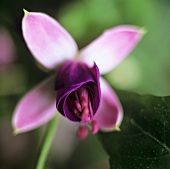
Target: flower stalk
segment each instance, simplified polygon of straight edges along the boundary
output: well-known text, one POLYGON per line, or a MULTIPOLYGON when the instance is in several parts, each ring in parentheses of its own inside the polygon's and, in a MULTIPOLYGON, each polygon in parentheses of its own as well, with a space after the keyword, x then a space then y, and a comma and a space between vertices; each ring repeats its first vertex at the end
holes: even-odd
POLYGON ((49 122, 48 127, 44 135, 44 138, 42 140, 42 144, 40 146, 38 156, 39 156, 38 159, 36 166, 36 169, 44 169, 44 168, 48 154, 52 143, 53 137, 54 137, 57 126, 58 121, 59 119, 59 115, 57 115, 49 122))

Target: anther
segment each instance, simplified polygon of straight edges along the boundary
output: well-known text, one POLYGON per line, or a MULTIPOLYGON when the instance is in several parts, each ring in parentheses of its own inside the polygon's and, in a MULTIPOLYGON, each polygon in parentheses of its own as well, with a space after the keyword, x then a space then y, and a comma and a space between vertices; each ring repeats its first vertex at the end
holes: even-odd
POLYGON ((81 116, 80 112, 76 109, 73 110, 74 114, 78 117, 82 117, 81 116))
POLYGON ((77 133, 77 137, 81 139, 82 139, 86 138, 88 134, 88 130, 86 126, 85 125, 81 125, 78 130, 77 133))
POLYGON ((93 120, 92 119, 91 126, 92 124, 92 128, 91 132, 92 134, 96 134, 98 132, 99 128, 98 123, 97 125, 97 121, 93 120))

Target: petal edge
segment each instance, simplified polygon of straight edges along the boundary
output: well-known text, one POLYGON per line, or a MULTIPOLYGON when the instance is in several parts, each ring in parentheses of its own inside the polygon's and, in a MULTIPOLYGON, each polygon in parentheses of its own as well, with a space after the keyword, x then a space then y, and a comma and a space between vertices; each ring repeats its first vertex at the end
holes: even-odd
POLYGON ((77 46, 75 42, 71 36, 56 20, 49 16, 43 13, 29 12, 27 12, 24 16, 22 22, 22 29, 24 38, 28 47, 38 62, 48 69, 53 69, 59 64, 68 59, 70 59, 74 58, 77 52, 77 46))
POLYGON ((123 110, 120 102, 117 96, 113 90, 111 88, 107 82, 102 78, 100 79, 101 91, 101 104, 95 117, 94 118, 97 122, 99 126, 99 128, 103 131, 109 131, 118 130, 123 118, 123 110))
POLYGON ((14 129, 14 134, 22 133, 28 131, 32 130, 44 124, 50 120, 56 113, 57 112, 55 104, 55 98, 54 81, 54 77, 51 77, 44 81, 34 88, 20 100, 15 109, 14 114, 12 120, 12 125, 14 129))
POLYGON ((122 25, 123 26, 119 26, 107 30, 100 36, 95 40, 88 45, 88 46, 81 50, 80 54, 82 61, 83 59, 86 63, 91 65, 95 61, 98 66, 101 74, 104 74, 110 71, 118 65, 133 49, 140 40, 145 32, 143 28, 139 28, 134 26, 122 25))

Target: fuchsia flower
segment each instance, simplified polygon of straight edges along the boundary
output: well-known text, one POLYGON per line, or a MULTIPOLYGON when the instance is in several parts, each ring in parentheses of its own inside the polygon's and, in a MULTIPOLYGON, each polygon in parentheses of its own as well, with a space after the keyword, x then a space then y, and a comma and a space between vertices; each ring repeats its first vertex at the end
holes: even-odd
POLYGON ((86 123, 90 124, 92 128, 91 131, 94 135, 100 129, 106 131, 111 131, 117 129, 121 123, 123 116, 123 110, 118 98, 114 92, 104 79, 99 75, 109 72, 123 60, 141 39, 143 32, 139 28, 131 26, 120 26, 107 30, 99 37, 89 45, 80 51, 78 51, 78 48, 75 42, 69 34, 59 23, 49 16, 42 13, 26 12, 22 22, 23 35, 28 47, 37 61, 48 70, 54 71, 54 75, 41 83, 33 89, 21 99, 16 108, 12 121, 14 128, 17 133, 24 132, 37 128, 47 122, 54 117, 57 111, 70 120, 74 122, 79 122, 80 126, 78 130, 78 137, 85 138, 88 132, 86 123))

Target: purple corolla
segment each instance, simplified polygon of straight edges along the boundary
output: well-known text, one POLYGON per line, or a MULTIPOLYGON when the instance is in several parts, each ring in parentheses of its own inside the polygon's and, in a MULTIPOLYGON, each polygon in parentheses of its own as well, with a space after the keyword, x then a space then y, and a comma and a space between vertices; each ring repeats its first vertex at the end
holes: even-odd
POLYGON ((68 119, 72 121, 80 124, 77 134, 79 138, 84 138, 87 136, 88 130, 87 126, 91 126, 91 130, 92 134, 97 133, 99 129, 106 131, 111 131, 119 128, 123 117, 123 110, 118 98, 115 93, 106 81, 100 77, 100 74, 104 74, 110 71, 120 63, 131 51, 139 41, 143 34, 143 30, 133 26, 124 25, 113 28, 106 31, 94 41, 86 47, 79 51, 75 42, 66 30, 55 20, 49 16, 43 13, 29 12, 25 11, 25 15, 22 22, 23 35, 29 49, 37 61, 45 68, 54 72, 52 76, 38 85, 22 98, 16 107, 12 122, 15 132, 18 133, 25 132, 36 128, 47 122, 59 112, 68 119))

